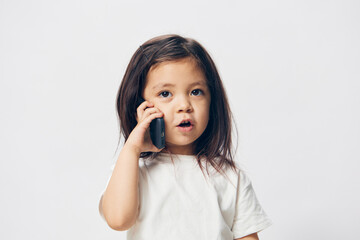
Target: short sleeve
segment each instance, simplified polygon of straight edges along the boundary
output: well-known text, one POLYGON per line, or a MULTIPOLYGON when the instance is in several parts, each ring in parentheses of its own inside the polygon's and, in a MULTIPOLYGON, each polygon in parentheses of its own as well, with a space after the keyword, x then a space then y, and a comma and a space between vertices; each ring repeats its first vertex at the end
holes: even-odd
POLYGON ((242 171, 240 169, 238 176, 239 179, 237 191, 236 207, 234 219, 232 229, 233 235, 233 239, 240 238, 244 237, 253 233, 259 232, 272 225, 272 222, 262 208, 257 198, 251 182, 247 175, 242 171))
POLYGON ((115 163, 111 166, 109 175, 107 181, 105 188, 102 191, 99 198, 99 206, 98 204, 99 213, 103 220, 106 221, 104 215, 103 216, 102 206, 101 208, 103 194, 104 194, 108 184, 111 178, 112 174, 113 171, 115 167, 115 163))

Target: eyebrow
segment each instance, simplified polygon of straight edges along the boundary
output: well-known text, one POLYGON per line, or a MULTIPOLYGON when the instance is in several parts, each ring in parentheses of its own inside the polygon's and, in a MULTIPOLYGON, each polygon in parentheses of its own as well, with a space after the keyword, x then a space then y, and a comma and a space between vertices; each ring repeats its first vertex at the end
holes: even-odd
MULTIPOLYGON (((156 85, 151 89, 163 88, 166 87, 172 87, 176 86, 174 84, 166 83, 164 84, 161 83, 156 85)), ((200 82, 195 82, 191 84, 190 83, 190 87, 198 85, 205 86, 207 85, 203 82, 198 81, 200 82)))

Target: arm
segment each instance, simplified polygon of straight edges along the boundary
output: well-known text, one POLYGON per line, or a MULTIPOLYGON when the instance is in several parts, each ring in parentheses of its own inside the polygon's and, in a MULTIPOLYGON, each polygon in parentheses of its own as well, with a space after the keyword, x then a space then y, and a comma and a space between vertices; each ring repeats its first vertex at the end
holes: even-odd
POLYGON ((104 194, 101 200, 102 211, 107 223, 112 229, 122 231, 126 230, 132 226, 135 222, 138 214, 139 201, 138 190, 138 178, 139 172, 138 165, 138 161, 140 154, 130 146, 125 144, 119 155, 114 169, 108 185, 104 194))
POLYGON ((233 240, 259 240, 257 233, 252 233, 254 234, 251 234, 242 238, 239 238, 233 240))
POLYGON ((139 175, 139 167, 138 163, 141 152, 158 152, 162 149, 157 149, 152 143, 150 138, 148 129, 152 120, 163 116, 163 113, 149 102, 145 101, 137 108, 137 119, 138 123, 132 131, 120 153, 108 184, 99 204, 100 210, 109 226, 115 230, 123 231, 129 229, 136 221, 139 210, 139 191, 138 187, 139 175))

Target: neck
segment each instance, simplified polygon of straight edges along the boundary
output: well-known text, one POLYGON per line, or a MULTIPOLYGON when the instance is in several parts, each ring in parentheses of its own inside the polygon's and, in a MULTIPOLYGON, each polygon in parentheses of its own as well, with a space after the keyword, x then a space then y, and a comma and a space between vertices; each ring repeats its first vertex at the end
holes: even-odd
POLYGON ((192 145, 184 146, 168 146, 168 145, 160 152, 167 153, 183 155, 194 155, 194 150, 192 145))

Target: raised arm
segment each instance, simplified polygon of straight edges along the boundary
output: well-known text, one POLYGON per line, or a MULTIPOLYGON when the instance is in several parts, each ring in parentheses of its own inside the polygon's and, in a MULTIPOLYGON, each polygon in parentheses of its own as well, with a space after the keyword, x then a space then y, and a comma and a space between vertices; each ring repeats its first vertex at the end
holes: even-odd
POLYGON ((136 221, 139 210, 139 191, 138 187, 139 175, 139 158, 141 152, 149 152, 147 151, 158 152, 162 149, 157 149, 151 142, 148 129, 151 121, 156 118, 162 117, 163 113, 158 109, 153 107, 153 104, 145 101, 137 109, 137 116, 138 123, 131 133, 120 153, 114 168, 113 172, 106 189, 100 201, 99 208, 109 226, 115 230, 123 231, 129 229, 136 221))

